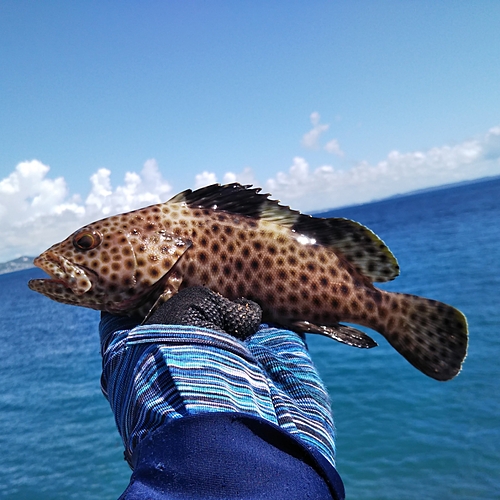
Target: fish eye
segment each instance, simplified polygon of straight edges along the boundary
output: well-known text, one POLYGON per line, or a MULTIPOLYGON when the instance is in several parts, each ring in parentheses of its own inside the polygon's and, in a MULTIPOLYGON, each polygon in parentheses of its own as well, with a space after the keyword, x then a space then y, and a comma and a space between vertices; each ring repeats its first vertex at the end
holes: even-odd
POLYGON ((102 241, 102 236, 100 232, 93 230, 85 230, 78 233, 73 239, 73 245, 79 250, 87 251, 96 248, 102 241))

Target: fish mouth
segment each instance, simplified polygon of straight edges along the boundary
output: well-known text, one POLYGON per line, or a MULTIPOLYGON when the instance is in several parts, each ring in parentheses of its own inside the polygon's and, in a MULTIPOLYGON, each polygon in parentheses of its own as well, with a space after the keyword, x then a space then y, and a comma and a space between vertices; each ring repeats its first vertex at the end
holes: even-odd
POLYGON ((46 252, 34 260, 34 265, 47 273, 51 277, 48 279, 35 279, 29 281, 28 286, 33 290, 44 294, 57 295, 57 291, 68 291, 68 289, 74 294, 80 296, 87 292, 92 288, 93 284, 86 269, 69 261, 63 257, 53 253, 46 252))

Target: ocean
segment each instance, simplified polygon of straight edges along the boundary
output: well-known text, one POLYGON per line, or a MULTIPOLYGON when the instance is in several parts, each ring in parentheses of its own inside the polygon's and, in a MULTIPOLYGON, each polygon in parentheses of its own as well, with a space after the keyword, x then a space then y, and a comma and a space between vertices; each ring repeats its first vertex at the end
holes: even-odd
MULTIPOLYGON (((496 179, 416 194, 329 212, 328 216, 347 217, 367 225, 385 241, 399 260, 402 275, 382 288, 416 294, 450 303, 467 314, 470 331, 470 347, 462 372, 452 381, 441 383, 424 376, 394 351, 381 336, 371 331, 380 346, 366 352, 315 335, 307 336, 311 354, 330 392, 337 431, 337 465, 346 487, 348 500, 387 500, 500 499, 500 179, 496 179)), ((0 336, 1 340, 0 391, 0 498, 21 500, 116 499, 128 484, 130 471, 123 459, 122 445, 108 404, 100 392, 100 361, 96 311, 58 304, 27 289, 27 280, 44 275, 40 270, 31 269, 0 275, 0 336)))

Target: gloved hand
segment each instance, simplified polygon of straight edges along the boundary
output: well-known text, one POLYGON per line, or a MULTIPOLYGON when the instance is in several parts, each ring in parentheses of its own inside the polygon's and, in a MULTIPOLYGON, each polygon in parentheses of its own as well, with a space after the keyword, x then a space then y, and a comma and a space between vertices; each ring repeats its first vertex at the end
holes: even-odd
POLYGON ((262 311, 259 305, 252 301, 242 298, 232 301, 205 287, 198 286, 184 289, 159 306, 143 324, 187 325, 207 328, 232 335, 240 340, 244 340, 256 332, 262 319, 262 311))

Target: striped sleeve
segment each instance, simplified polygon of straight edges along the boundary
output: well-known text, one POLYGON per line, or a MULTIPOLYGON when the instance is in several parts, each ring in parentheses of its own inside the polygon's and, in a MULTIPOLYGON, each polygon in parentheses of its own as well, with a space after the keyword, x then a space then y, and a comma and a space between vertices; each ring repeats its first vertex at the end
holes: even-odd
POLYGON ((170 419, 210 412, 226 412, 243 413, 260 418, 279 426, 300 439, 307 446, 318 451, 334 466, 334 431, 328 395, 300 337, 295 333, 262 325, 258 332, 244 343, 231 336, 208 329, 188 326, 148 325, 131 328, 124 319, 106 314, 101 321, 100 328, 103 359, 102 389, 112 408, 118 428, 125 446, 125 456, 129 463, 134 449, 144 437, 170 419))

